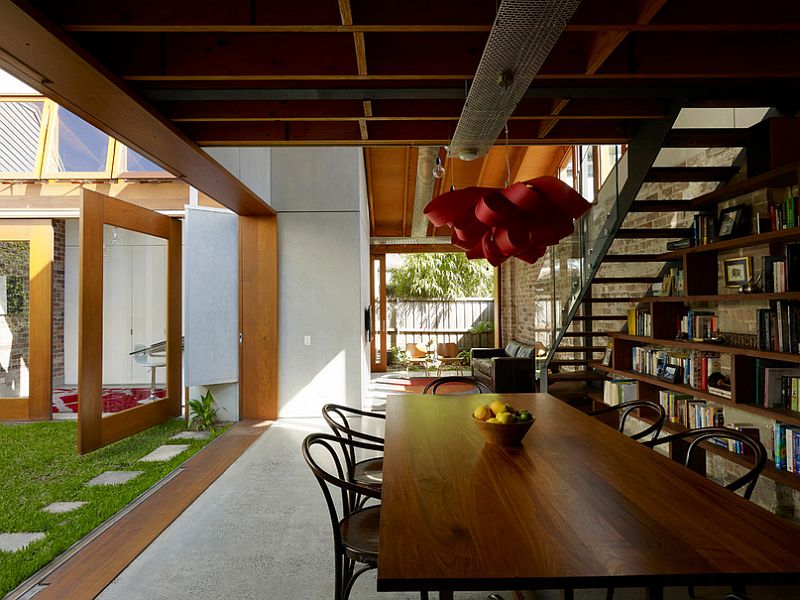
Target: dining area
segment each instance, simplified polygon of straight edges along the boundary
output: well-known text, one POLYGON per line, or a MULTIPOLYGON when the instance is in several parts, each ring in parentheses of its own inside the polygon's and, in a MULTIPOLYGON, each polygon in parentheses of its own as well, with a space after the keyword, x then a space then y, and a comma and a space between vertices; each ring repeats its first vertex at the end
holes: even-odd
POLYGON ((611 407, 597 415, 587 414, 545 392, 520 394, 448 393, 446 385, 431 393, 389 396, 384 415, 329 404, 322 410, 329 431, 308 434, 301 443, 304 457, 324 493, 333 532, 328 597, 338 600, 404 593, 404 597, 475 598, 651 599, 704 598, 747 600, 800 598, 800 528, 749 501, 766 457, 753 447, 750 470, 724 487, 695 471, 704 443, 727 434, 726 430, 699 432, 690 437, 661 434, 662 415, 646 419, 650 426, 632 433, 625 420, 647 414, 649 406, 611 407), (499 443, 487 439, 472 413, 495 401, 533 417, 522 440, 499 443))

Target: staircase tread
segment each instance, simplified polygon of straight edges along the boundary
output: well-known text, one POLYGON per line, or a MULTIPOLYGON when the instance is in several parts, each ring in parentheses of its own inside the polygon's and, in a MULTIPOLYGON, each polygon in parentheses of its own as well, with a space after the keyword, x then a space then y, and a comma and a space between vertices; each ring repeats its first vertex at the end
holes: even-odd
POLYGON ((663 262, 663 258, 660 258, 661 255, 657 254, 624 254, 622 255, 608 254, 604 257, 602 262, 614 263, 615 262, 622 263, 645 262, 663 262))
POLYGON ((581 352, 601 352, 606 350, 606 346, 560 346, 554 350, 554 353, 581 352))
POLYGON ((747 128, 674 128, 667 135, 662 145, 665 148, 709 148, 732 147, 745 147, 748 133, 747 128))
POLYGON ((607 336, 609 332, 599 331, 594 331, 590 332, 568 332, 564 333, 563 337, 602 337, 607 336))
POLYGON ((606 283, 654 283, 663 280, 659 277, 630 277, 626 276, 618 277, 606 277, 595 277, 592 281, 592 283, 597 283, 601 284, 606 283))
POLYGON ((668 211, 689 212, 697 212, 699 209, 693 206, 692 200, 640 200, 632 203, 629 212, 664 212, 668 211))
POLYGON ((627 315, 594 315, 590 316, 574 316, 572 320, 578 321, 601 320, 625 320, 629 319, 627 315))
POLYGON ((733 178, 739 171, 739 167, 711 166, 697 166, 695 167, 651 167, 644 181, 650 182, 726 182, 733 178))
POLYGON ((691 228, 620 228, 615 237, 619 239, 654 238, 673 238, 677 239, 691 236, 691 228))
POLYGON ((585 303, 613 303, 630 302, 636 299, 632 297, 594 297, 592 298, 586 298, 582 301, 585 303))
POLYGON ((606 376, 605 374, 592 371, 575 371, 571 372, 565 372, 548 374, 548 381, 573 381, 577 380, 592 381, 598 381, 605 380, 606 376))

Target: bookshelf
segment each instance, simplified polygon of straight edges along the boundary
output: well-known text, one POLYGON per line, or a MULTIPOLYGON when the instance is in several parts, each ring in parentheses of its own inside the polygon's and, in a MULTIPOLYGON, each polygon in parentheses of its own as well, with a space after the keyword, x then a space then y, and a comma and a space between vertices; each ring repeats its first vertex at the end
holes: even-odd
MULTIPOLYGON (((724 409, 729 420, 728 408, 758 417, 765 423, 779 421, 791 426, 800 426, 800 411, 770 405, 762 399, 762 395, 776 404, 786 406, 798 375, 787 375, 782 380, 777 370, 773 374, 778 383, 765 394, 763 381, 769 377, 769 369, 796 369, 800 368, 800 353, 778 352, 774 348, 791 349, 798 352, 796 310, 800 302, 796 264, 796 246, 789 251, 786 244, 800 242, 800 226, 709 242, 703 245, 661 253, 658 258, 673 265, 681 274, 680 295, 633 298, 636 308, 630 319, 639 335, 624 333, 608 333, 609 343, 613 350, 610 367, 591 362, 590 367, 611 377, 633 380, 637 386, 639 399, 659 402, 659 391, 668 390, 711 403, 724 409), (722 287, 721 277, 722 261, 733 255, 777 256, 789 255, 785 269, 794 264, 791 276, 784 274, 782 285, 778 287, 779 277, 775 277, 775 289, 796 291, 737 293, 736 289, 722 287), (694 324, 695 336, 700 337, 710 322, 716 329, 719 315, 751 314, 759 332, 758 344, 767 349, 676 339, 688 315, 694 324), (654 370, 647 359, 654 361, 661 351, 674 352, 666 361, 685 365, 702 363, 700 378, 696 367, 686 379, 698 387, 687 386, 682 378, 674 383, 634 369, 654 370), (704 382, 709 373, 721 370, 730 376, 730 398, 709 393, 704 382), (779 341, 765 306, 783 316, 782 345, 779 341), (698 353, 722 354, 725 364, 698 353), (769 395, 780 390, 779 397, 769 395)), ((692 207, 713 209, 721 202, 767 187, 795 186, 800 178, 800 163, 793 163, 698 197, 692 201, 692 207)), ((800 490, 800 474, 777 470, 771 461, 762 475, 796 490, 800 490)), ((747 458, 711 444, 703 444, 704 449, 741 464, 746 464, 747 458)), ((687 429, 682 424, 667 422, 664 431, 676 433, 687 429)), ((595 404, 603 404, 603 393, 589 396, 595 404)), ((755 264, 753 275, 757 275, 763 264, 755 264)), ((762 443, 769 448, 772 439, 762 439, 762 443)), ((647 415, 639 415, 640 420, 648 422, 647 415)), ((772 268, 765 258, 763 268, 772 268)))

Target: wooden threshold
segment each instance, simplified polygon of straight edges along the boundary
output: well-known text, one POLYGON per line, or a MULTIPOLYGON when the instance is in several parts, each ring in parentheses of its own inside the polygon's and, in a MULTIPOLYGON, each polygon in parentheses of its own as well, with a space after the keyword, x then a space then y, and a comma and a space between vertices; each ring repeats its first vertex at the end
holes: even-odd
POLYGON ((36 595, 36 600, 83 600, 96 597, 197 498, 245 452, 272 423, 272 421, 244 421, 236 424, 228 431, 186 461, 176 475, 86 544, 82 548, 36 583, 44 588, 36 595))

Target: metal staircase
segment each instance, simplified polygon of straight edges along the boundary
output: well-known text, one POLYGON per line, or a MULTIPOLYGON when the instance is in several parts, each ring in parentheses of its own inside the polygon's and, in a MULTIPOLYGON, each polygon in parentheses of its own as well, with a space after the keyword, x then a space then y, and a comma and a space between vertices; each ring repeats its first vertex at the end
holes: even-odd
POLYGON ((579 272, 572 284, 572 292, 563 307, 560 326, 556 327, 550 352, 539 367, 540 389, 554 392, 567 399, 580 399, 592 391, 592 383, 604 380, 605 374, 591 370, 591 363, 599 361, 606 347, 607 332, 624 330, 628 309, 636 299, 650 294, 652 284, 661 280, 664 272, 672 265, 659 256, 668 240, 689 237, 693 215, 703 211, 703 207, 694 205, 691 199, 658 198, 636 199, 643 185, 650 183, 673 183, 684 186, 696 183, 724 186, 738 173, 743 156, 743 149, 730 166, 708 166, 652 167, 660 148, 742 148, 745 144, 746 129, 672 129, 679 110, 673 109, 664 120, 641 129, 600 190, 594 209, 576 226, 579 272), (627 249, 615 248, 614 240, 628 240, 627 249), (645 227, 636 227, 636 218, 649 220, 645 227), (659 240, 663 247, 655 251, 653 240, 659 240))

